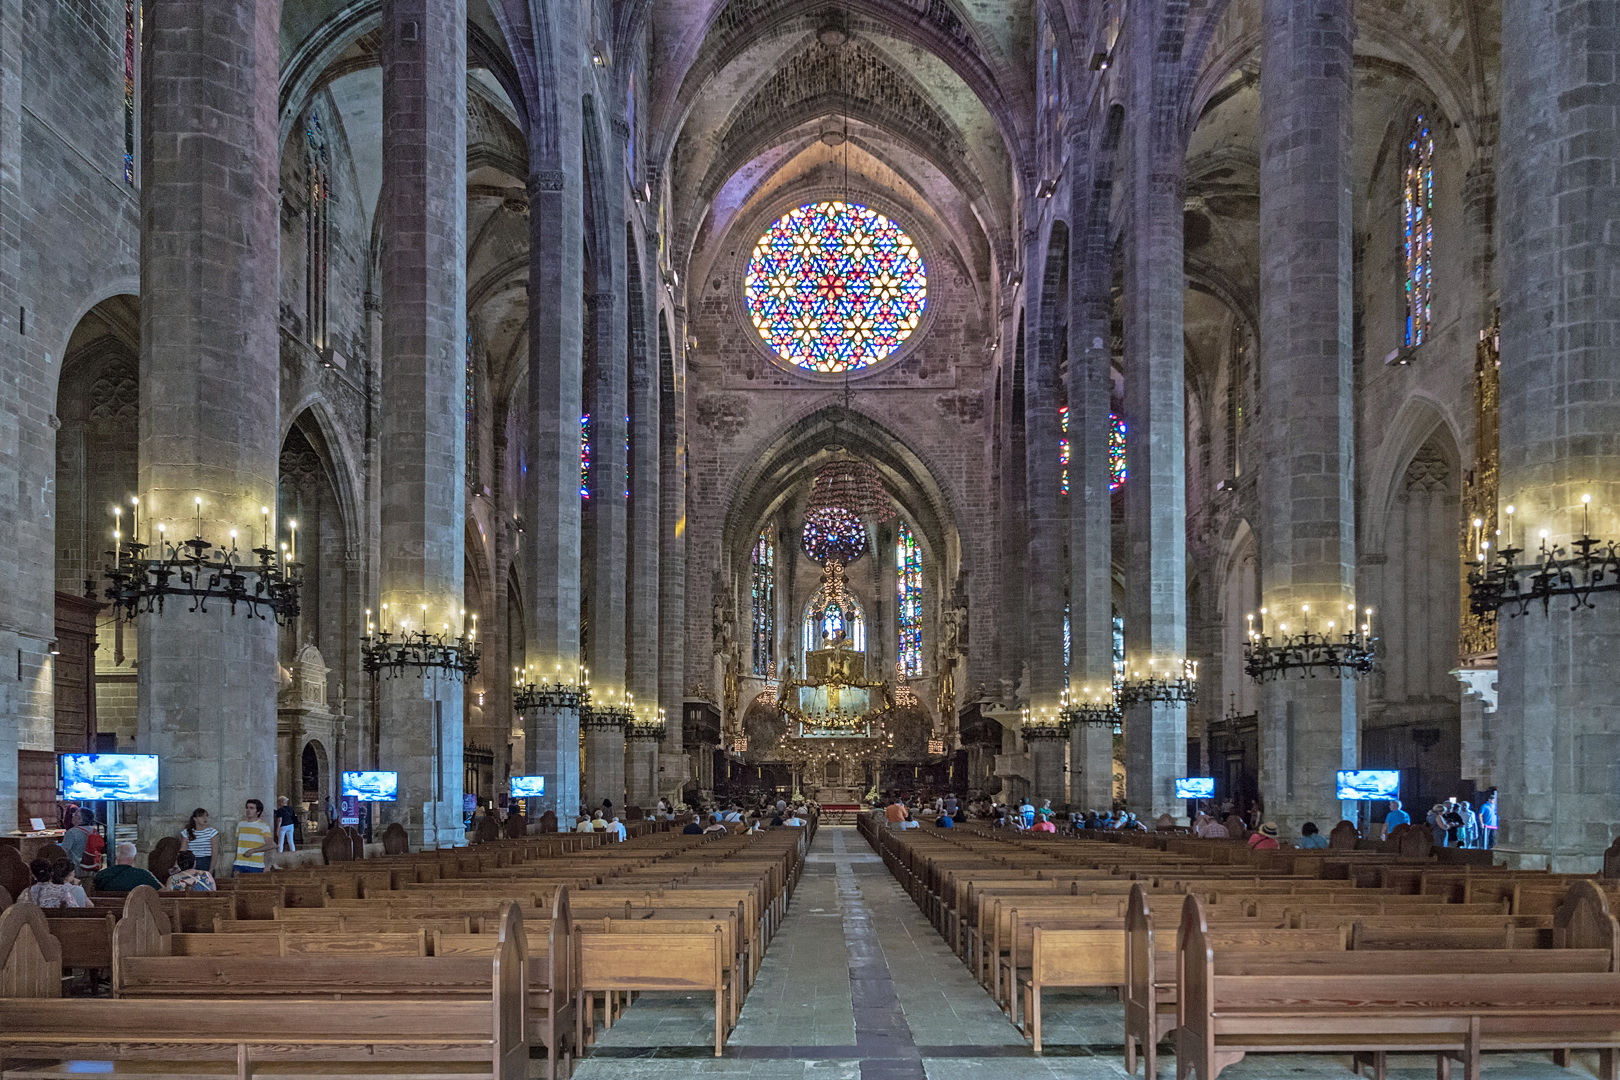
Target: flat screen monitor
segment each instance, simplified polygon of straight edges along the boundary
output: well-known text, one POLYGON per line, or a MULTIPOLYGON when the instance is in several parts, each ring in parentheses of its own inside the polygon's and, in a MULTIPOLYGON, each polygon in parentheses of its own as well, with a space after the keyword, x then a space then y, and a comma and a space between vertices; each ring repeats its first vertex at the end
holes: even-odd
POLYGON ((1398 770, 1344 770, 1336 773, 1336 797, 1342 800, 1368 800, 1396 798, 1398 794, 1400 774, 1398 770))
POLYGON ((355 797, 362 802, 387 802, 396 800, 398 787, 398 773, 390 771, 347 771, 342 773, 342 795, 355 797))
POLYGON ((513 776, 510 780, 510 795, 514 798, 536 798, 543 797, 545 793, 545 776, 535 775, 533 776, 513 776))
POLYGON ((67 800, 83 801, 154 802, 158 800, 159 758, 155 755, 129 754, 65 754, 60 757, 60 785, 62 797, 67 800))
POLYGON ((1214 798, 1215 778, 1211 777, 1184 777, 1175 779, 1175 796, 1180 799, 1210 799, 1214 798))

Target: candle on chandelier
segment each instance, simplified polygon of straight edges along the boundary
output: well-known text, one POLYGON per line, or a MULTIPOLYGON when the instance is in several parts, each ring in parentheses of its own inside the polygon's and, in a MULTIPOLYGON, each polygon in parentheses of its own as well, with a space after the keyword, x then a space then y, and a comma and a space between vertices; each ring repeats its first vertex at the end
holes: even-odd
POLYGON ((130 530, 131 541, 134 543, 139 543, 139 512, 140 500, 138 496, 131 496, 132 510, 132 518, 130 530))
POLYGON ((261 507, 261 511, 263 522, 262 526, 263 530, 262 546, 266 549, 273 549, 273 537, 271 532, 270 519, 270 512, 268 507, 261 507))
POLYGON ((196 537, 202 538, 202 496, 196 496, 194 500, 196 515, 196 537))
POLYGON ((1582 533, 1583 537, 1590 536, 1589 519, 1589 510, 1592 499, 1590 494, 1583 494, 1582 499, 1583 527, 1582 533))
POLYGON ((290 535, 289 560, 296 562, 296 547, 297 525, 295 520, 289 519, 288 523, 290 535))

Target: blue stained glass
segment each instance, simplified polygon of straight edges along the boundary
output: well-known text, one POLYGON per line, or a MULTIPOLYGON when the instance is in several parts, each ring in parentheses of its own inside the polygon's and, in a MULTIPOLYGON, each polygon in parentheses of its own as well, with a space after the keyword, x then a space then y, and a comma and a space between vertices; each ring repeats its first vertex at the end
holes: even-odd
POLYGON ((582 499, 589 500, 591 496, 590 487, 591 455, 590 426, 590 413, 581 415, 580 426, 580 485, 579 492, 582 499))
POLYGON ((753 674, 762 676, 770 674, 774 665, 774 613, 775 602, 774 579, 774 545, 768 532, 760 532, 752 556, 752 574, 751 578, 753 639, 753 674))
POLYGON ((1405 322, 1404 342, 1408 347, 1420 345, 1426 340, 1432 322, 1433 202, 1433 137, 1425 117, 1420 114, 1414 119, 1413 130, 1406 143, 1403 188, 1403 214, 1405 322))
POLYGON ((833 374, 856 370, 880 361, 900 346, 919 325, 926 301, 927 280, 924 263, 914 241, 891 219, 858 203, 824 202, 802 206, 777 220, 756 245, 747 268, 744 298, 758 334, 779 356, 808 371, 833 374))

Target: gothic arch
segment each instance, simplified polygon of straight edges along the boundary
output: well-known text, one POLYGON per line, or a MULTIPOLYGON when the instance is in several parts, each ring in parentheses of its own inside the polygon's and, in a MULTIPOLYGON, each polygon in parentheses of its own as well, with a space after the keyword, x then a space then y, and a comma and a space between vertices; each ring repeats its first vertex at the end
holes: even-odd
POLYGON ((1398 494, 1408 466, 1420 447, 1435 439, 1460 469, 1462 441, 1448 409, 1437 399, 1422 393, 1414 393, 1402 406, 1385 432, 1383 440, 1370 456, 1362 475, 1366 478, 1366 506, 1369 510, 1362 523, 1363 534, 1359 546, 1364 552, 1383 552, 1386 544, 1385 527, 1389 510, 1398 494))

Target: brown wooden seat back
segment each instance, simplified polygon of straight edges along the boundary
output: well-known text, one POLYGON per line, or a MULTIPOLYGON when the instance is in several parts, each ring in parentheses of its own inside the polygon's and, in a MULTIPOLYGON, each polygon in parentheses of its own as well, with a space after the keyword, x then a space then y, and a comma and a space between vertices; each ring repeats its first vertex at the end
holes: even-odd
POLYGON ((403 825, 397 822, 392 822, 384 829, 382 839, 385 855, 403 855, 410 853, 410 843, 408 834, 403 825))

